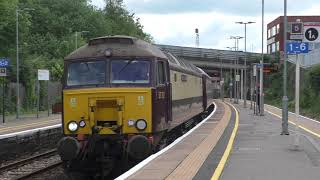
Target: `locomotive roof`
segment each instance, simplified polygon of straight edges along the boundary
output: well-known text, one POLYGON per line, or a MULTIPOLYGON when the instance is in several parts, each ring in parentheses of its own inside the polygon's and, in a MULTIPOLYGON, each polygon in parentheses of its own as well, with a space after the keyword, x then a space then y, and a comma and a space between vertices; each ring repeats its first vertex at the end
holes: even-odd
POLYGON ((112 50, 112 56, 121 57, 155 57, 168 59, 166 57, 160 49, 151 44, 137 38, 128 36, 123 36, 117 35, 115 36, 110 36, 100 37, 89 40, 89 43, 77 49, 67 56, 65 60, 77 59, 90 58, 101 57, 105 57, 106 50, 112 50))
POLYGON ((112 56, 119 57, 155 57, 159 58, 168 59, 170 66, 176 69, 180 69, 180 71, 184 71, 197 74, 203 74, 209 76, 205 73, 204 73, 191 63, 180 58, 176 58, 175 56, 168 52, 163 51, 158 47, 140 39, 130 36, 116 35, 114 36, 107 36, 95 38, 89 40, 88 44, 85 45, 77 49, 64 58, 67 60, 72 60, 89 58, 93 58, 104 57, 107 50, 111 50, 112 56))

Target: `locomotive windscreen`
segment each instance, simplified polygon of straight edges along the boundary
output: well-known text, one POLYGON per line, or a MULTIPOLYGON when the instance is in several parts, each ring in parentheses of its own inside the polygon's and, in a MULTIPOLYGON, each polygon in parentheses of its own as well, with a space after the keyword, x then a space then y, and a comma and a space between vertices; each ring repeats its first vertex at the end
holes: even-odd
POLYGON ((146 84, 150 82, 150 61, 140 60, 112 60, 111 63, 111 83, 120 84, 118 83, 142 84, 146 84))
POLYGON ((104 61, 91 61, 89 62, 78 62, 72 63, 68 65, 67 80, 67 86, 74 86, 93 85, 98 85, 105 84, 106 70, 106 62, 104 61))

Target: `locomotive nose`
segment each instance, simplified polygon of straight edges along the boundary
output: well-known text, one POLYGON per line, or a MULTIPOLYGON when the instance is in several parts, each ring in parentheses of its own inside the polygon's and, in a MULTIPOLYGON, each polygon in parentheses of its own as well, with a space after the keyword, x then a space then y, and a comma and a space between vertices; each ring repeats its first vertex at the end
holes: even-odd
POLYGON ((71 137, 63 137, 58 143, 58 147, 57 149, 62 161, 69 161, 76 158, 80 150, 80 145, 78 141, 75 138, 71 137))

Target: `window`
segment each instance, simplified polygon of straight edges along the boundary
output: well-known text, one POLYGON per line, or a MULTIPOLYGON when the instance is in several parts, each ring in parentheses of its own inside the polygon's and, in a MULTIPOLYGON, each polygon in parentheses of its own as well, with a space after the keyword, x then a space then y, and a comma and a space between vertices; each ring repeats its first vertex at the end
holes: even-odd
POLYGON ((280 24, 277 24, 276 27, 276 34, 280 33, 280 24))
POLYGON ((279 41, 277 41, 275 47, 276 45, 275 51, 279 51, 279 41))
POLYGON ((158 63, 157 61, 157 84, 164 84, 165 82, 165 73, 164 62, 159 61, 158 63))
POLYGON ((187 80, 187 75, 183 74, 181 76, 181 80, 182 82, 186 82, 187 80))
POLYGON ((78 62, 72 63, 68 65, 67 84, 69 86, 93 85, 98 85, 105 84, 106 66, 106 62, 104 61, 92 61, 88 62, 78 62))
POLYGON ((275 43, 272 43, 271 46, 271 51, 272 53, 276 51, 276 47, 275 43))
POLYGON ((126 83, 141 84, 145 84, 150 82, 150 62, 145 60, 112 60, 111 63, 111 83, 121 84, 126 83))
POLYGON ((178 74, 174 73, 174 82, 177 82, 177 75, 178 74))
POLYGON ((267 36, 269 39, 271 36, 271 29, 268 29, 267 36))

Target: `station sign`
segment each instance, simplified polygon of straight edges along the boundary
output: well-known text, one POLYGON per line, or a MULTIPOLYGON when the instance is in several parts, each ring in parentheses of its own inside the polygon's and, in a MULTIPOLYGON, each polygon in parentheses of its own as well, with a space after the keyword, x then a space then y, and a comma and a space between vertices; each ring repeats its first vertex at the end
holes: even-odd
POLYGON ((304 37, 303 41, 306 42, 320 42, 320 36, 319 38, 320 28, 320 24, 305 24, 304 27, 304 37))
POLYGON ((38 80, 47 80, 48 82, 49 78, 49 70, 38 69, 38 80))
POLYGON ((0 77, 6 77, 7 75, 6 70, 8 69, 4 68, 0 68, 0 77))
POLYGON ((8 67, 10 64, 10 60, 7 58, 0 58, 0 67, 8 67))
POLYGON ((292 23, 291 26, 291 34, 302 34, 303 26, 304 25, 300 22, 295 22, 297 23, 292 23))
POLYGON ((286 45, 287 54, 295 54, 308 53, 309 51, 309 44, 305 42, 287 42, 286 45))
POLYGON ((292 40, 297 40, 302 41, 304 39, 304 35, 302 34, 290 34, 290 35, 289 39, 292 40))
POLYGON ((239 82, 240 80, 240 75, 236 75, 236 81, 239 82))

